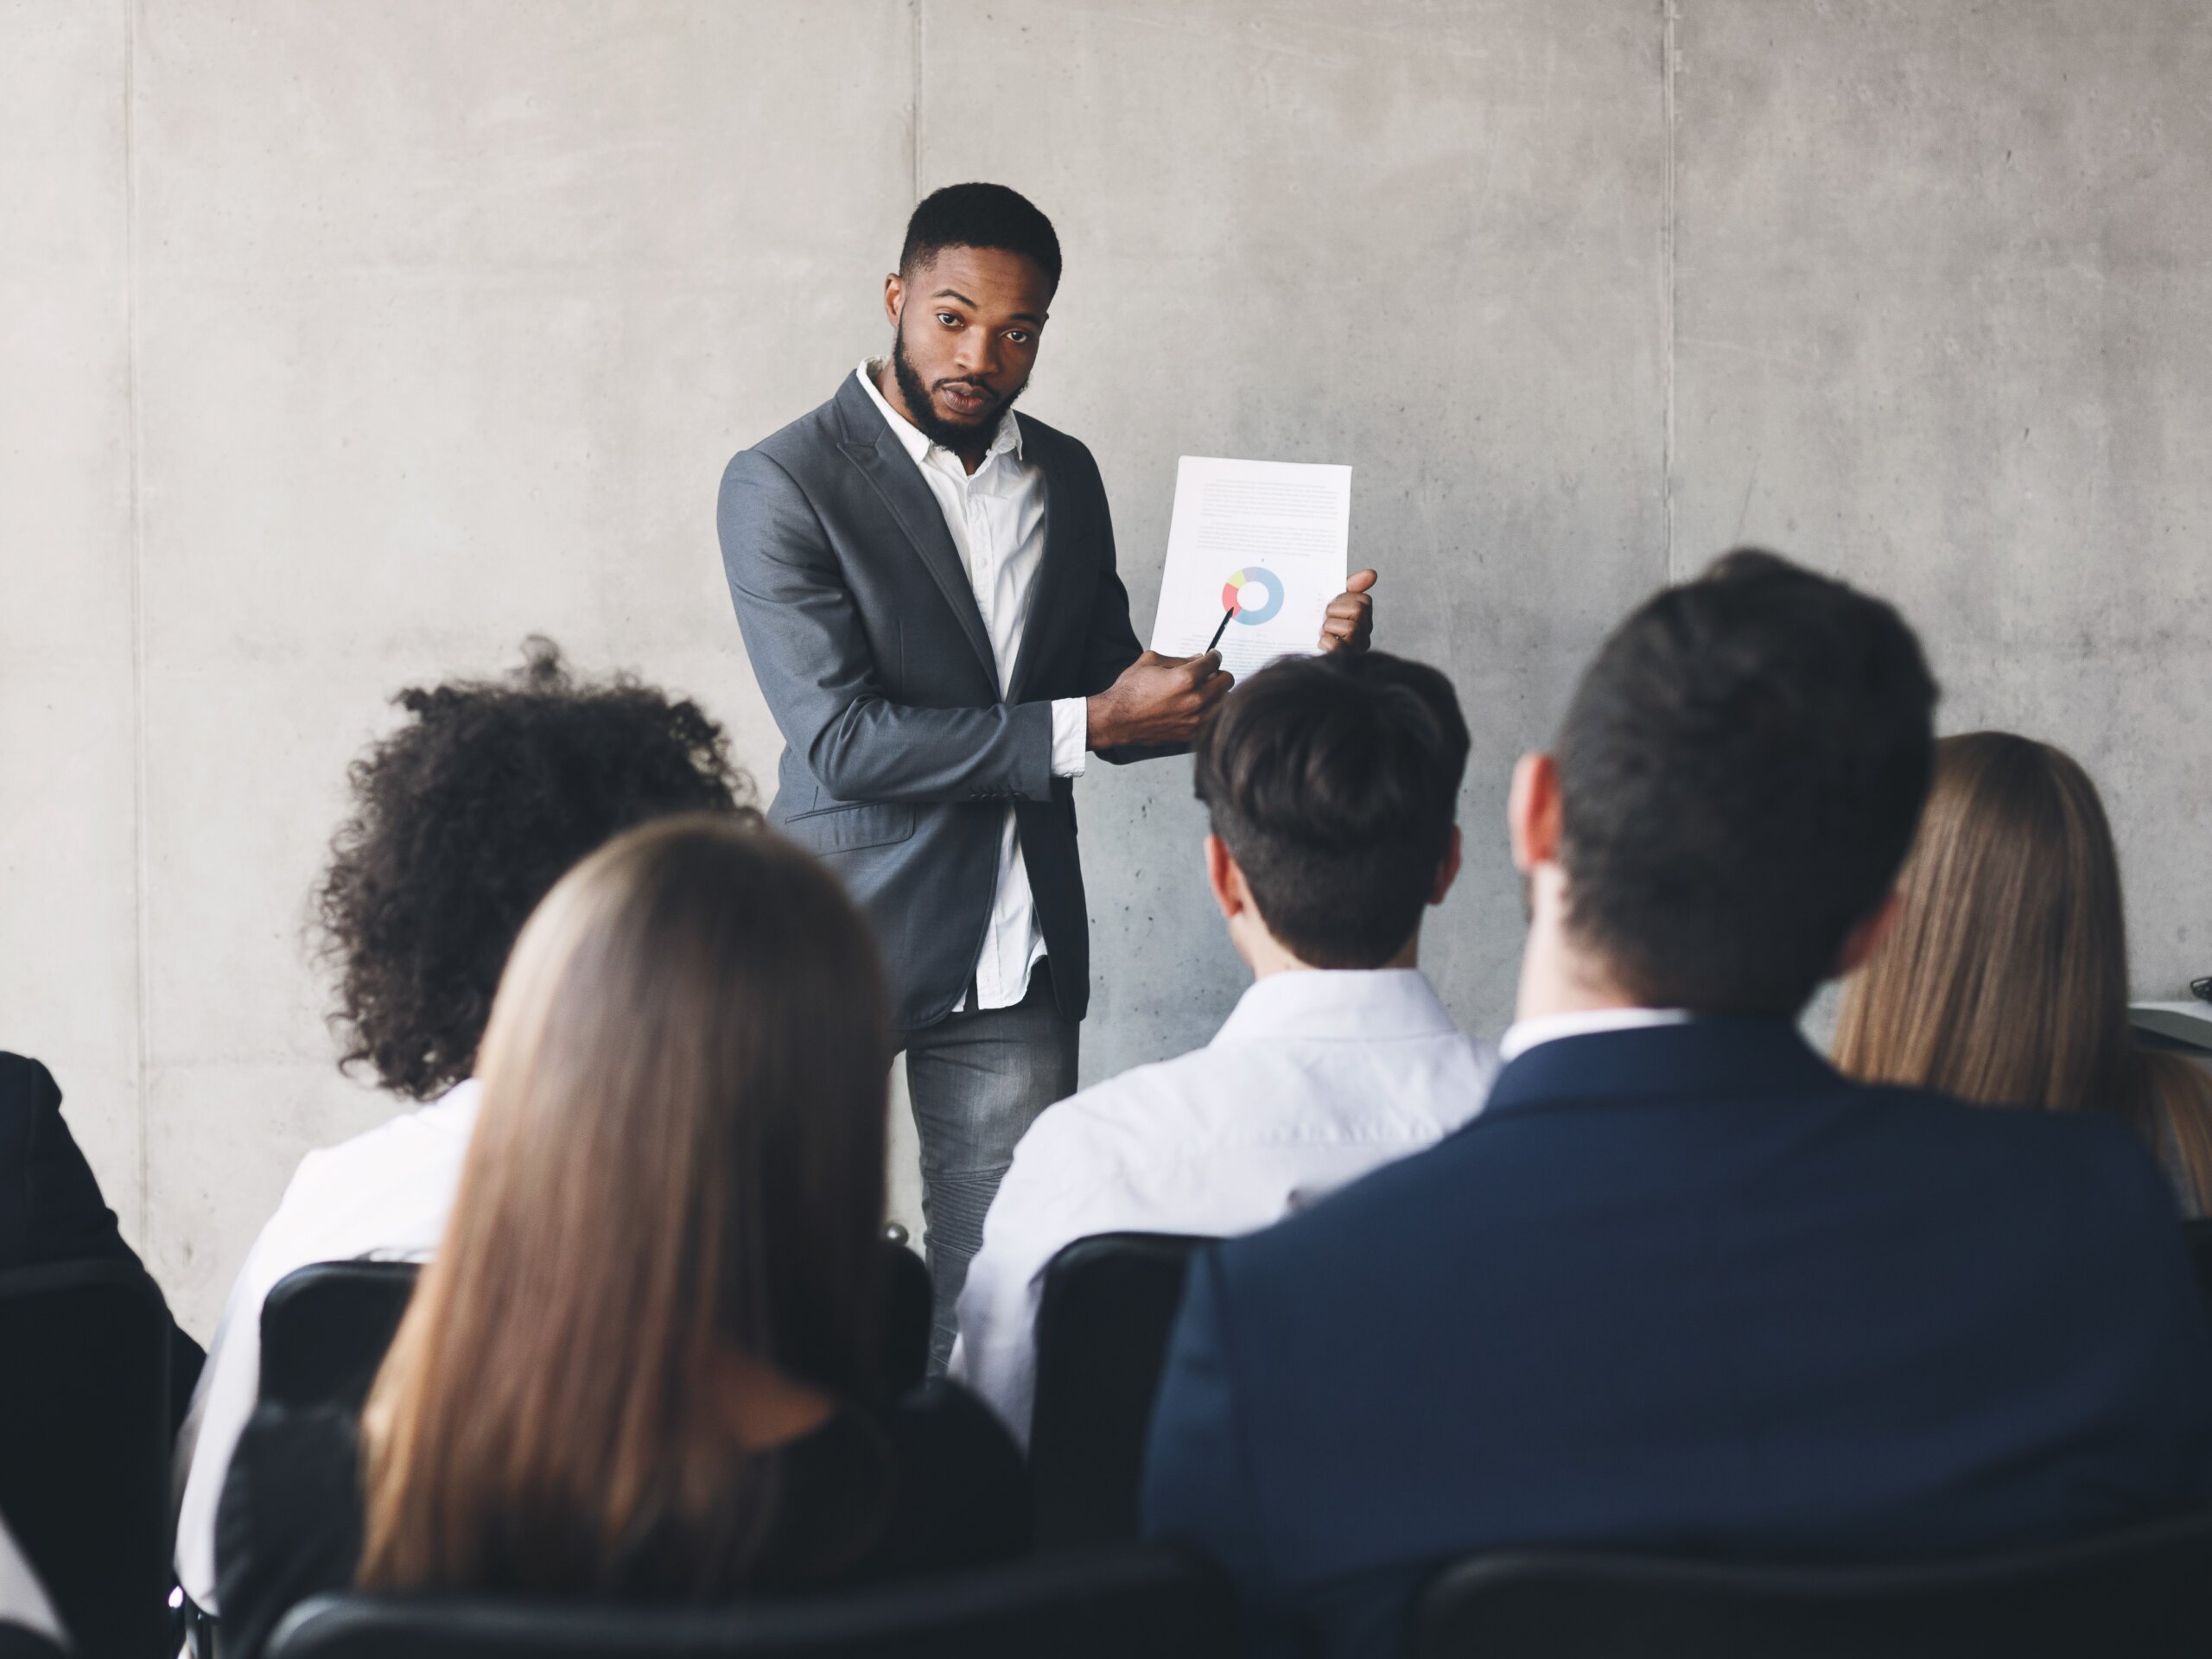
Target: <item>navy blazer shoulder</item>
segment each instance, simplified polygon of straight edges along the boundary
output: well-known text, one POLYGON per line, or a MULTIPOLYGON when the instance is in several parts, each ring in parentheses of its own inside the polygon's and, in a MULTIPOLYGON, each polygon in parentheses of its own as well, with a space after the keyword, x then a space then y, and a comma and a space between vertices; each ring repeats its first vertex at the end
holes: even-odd
POLYGON ((1513 1545, 1554 1544, 1822 1560, 1923 1557, 2054 1540, 2212 1500, 2212 1349, 2167 1187, 2150 1154, 2113 1120, 1990 1109, 1845 1080, 1780 1022, 1718 1020, 1554 1041, 1509 1065, 1481 1116, 1436 1147, 1374 1174, 1291 1222, 1209 1251, 1193 1272, 1156 1412, 1146 1491, 1148 1528, 1222 1554, 1241 1584, 1262 1648, 1300 1622, 1318 1626, 1333 1652, 1392 1651, 1421 1577, 1451 1557, 1513 1545))

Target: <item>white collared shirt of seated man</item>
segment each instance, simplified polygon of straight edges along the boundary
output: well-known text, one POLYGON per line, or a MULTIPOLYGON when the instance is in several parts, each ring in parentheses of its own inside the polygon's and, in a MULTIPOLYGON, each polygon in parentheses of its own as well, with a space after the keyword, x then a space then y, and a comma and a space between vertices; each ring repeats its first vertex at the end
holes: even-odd
MULTIPOLYGON (((1225 1236, 1267 1227, 1387 1163, 1432 1146, 1478 1114, 1500 1064, 1495 1048, 1458 1028, 1418 963, 1419 925, 1394 959, 1376 969, 1314 969, 1300 960, 1268 931, 1243 872, 1218 835, 1205 842, 1210 886, 1254 982, 1208 1046, 1093 1085, 1047 1109, 1020 1143, 985 1222, 982 1249, 969 1268, 950 1373, 986 1399, 1026 1447, 1032 1414, 1035 1365, 1033 1331, 1046 1267, 1058 1250, 1082 1237, 1118 1230, 1225 1236)), ((1456 827, 1427 903, 1440 904, 1459 871, 1460 842, 1456 827)))

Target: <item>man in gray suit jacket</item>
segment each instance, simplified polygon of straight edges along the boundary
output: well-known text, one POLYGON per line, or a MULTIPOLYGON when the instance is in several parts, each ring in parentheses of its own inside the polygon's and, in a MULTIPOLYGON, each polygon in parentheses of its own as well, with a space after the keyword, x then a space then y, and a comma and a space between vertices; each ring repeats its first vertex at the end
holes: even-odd
MULTIPOLYGON (((1071 785, 1092 752, 1114 763, 1177 750, 1230 683, 1215 654, 1173 661, 1142 650, 1130 625, 1101 476, 1084 444, 1010 408, 1029 376, 1061 261, 1046 216, 1011 189, 979 183, 941 189, 917 207, 884 299, 895 338, 891 361, 862 365, 825 404, 733 458, 722 479, 717 524, 734 603, 753 667, 785 742, 770 822, 835 868, 875 925, 889 968, 922 1155, 927 1249, 937 1302, 932 1357, 940 1369, 953 1341, 953 1309, 992 1196, 1021 1135, 1043 1109, 1075 1089, 1078 1027, 1089 995, 1089 939, 1071 785)), ((1363 648, 1371 628, 1369 572, 1332 607, 1323 645, 1363 648)))

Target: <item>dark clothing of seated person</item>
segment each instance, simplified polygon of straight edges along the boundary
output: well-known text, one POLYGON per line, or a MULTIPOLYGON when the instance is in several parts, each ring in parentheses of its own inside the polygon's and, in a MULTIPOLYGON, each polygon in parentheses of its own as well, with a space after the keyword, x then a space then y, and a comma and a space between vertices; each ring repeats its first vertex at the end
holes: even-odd
MULTIPOLYGON (((605 1569, 604 1594, 624 1601, 680 1603, 824 1592, 1009 1559, 1027 1548, 1030 1496, 1025 1470, 1009 1439, 986 1408, 956 1385, 933 1381, 888 1408, 842 1408, 818 1427, 731 1471, 731 1512, 719 1525, 732 1542, 749 1523, 762 1526, 766 1538, 741 1574, 660 1529, 649 1529, 605 1569), (773 1494, 764 1516, 742 1513, 738 1497, 751 1484, 773 1494)), ((259 1655, 282 1611, 312 1595, 349 1588, 359 1571, 363 1521, 355 1424, 346 1413, 259 1408, 240 1441, 221 1497, 217 1533, 225 1655, 259 1655)), ((492 1580, 477 1587, 485 1595, 525 1587, 492 1580)))
MULTIPOLYGON (((143 1270, 138 1257, 121 1236, 117 1220, 61 1114, 62 1092, 46 1067, 35 1060, 0 1052, 0 1272, 74 1262, 113 1261, 143 1270)), ((170 1322, 170 1425, 173 1431, 182 1417, 205 1357, 200 1345, 170 1322)))
POLYGON ((1147 1531, 1217 1555, 1237 1583, 1255 1654, 1401 1655, 1421 1586, 1452 1559, 1525 1546, 1818 1563, 1937 1558, 2057 1541, 2212 1502, 2212 1349, 2166 1184, 2147 1151, 2114 1119, 1982 1110, 1919 1090, 1847 1081, 1803 1041, 1794 1021, 1819 981, 1863 961, 1879 936, 1929 777, 1934 690, 1913 636, 1889 607, 1766 555, 1745 551, 1647 603, 1611 637, 1579 687, 1554 753, 1521 762, 1509 819, 1532 912, 1516 1023, 1486 1109, 1469 1127, 1271 1230, 1214 1247, 1194 1262, 1152 1424, 1143 1503, 1147 1531))
POLYGON ((724 815, 667 818, 620 836, 561 880, 524 925, 500 979, 478 1065, 482 1099, 442 1241, 423 1274, 354 1431, 329 1416, 256 1414, 231 1466, 219 1510, 216 1554, 226 1659, 252 1659, 289 1605, 320 1590, 709 1606, 1008 1558, 1027 1548, 1030 1501, 1018 1453, 982 1404, 947 1384, 888 1407, 874 1401, 890 1033, 883 977, 867 926, 830 873, 756 823, 724 815))

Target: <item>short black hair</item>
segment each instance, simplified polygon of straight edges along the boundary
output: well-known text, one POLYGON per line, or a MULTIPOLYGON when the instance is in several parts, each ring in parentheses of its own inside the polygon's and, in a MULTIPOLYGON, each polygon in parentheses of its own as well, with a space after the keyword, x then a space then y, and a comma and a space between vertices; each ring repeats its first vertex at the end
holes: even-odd
POLYGON ((1471 741, 1451 682, 1435 668, 1377 652, 1287 658, 1262 670, 1219 702, 1196 738, 1195 792, 1244 875, 1268 931, 1302 962, 1317 968, 1376 968, 1392 959, 1414 934, 1449 848, 1471 741))
POLYGON ((1048 290, 1056 290, 1063 268, 1058 240, 1049 219, 1025 197, 1006 186, 974 181, 941 188, 923 200, 910 217, 899 263, 900 275, 908 276, 945 248, 960 246, 997 249, 1025 256, 1037 264, 1047 281, 1048 290))
POLYGON ((1707 1013, 1795 1016, 1834 968, 1848 932, 1876 910, 1894 880, 1913 837, 1931 778, 1936 688, 1914 633, 1891 605, 1759 549, 1739 549, 1719 558, 1700 577, 1652 597, 1612 633, 1581 679, 1556 743, 1569 930, 1641 1003, 1707 1013))
POLYGON ((403 690, 392 701, 410 717, 351 765, 353 812, 334 836, 331 861, 315 895, 323 957, 335 970, 342 1067, 365 1062, 385 1089, 422 1100, 470 1075, 505 962, 528 916, 566 871, 621 831, 655 817, 684 812, 752 813, 750 781, 733 766, 722 729, 696 704, 622 677, 593 683, 572 677, 553 643, 533 636, 518 671, 499 681, 461 681, 403 690))

